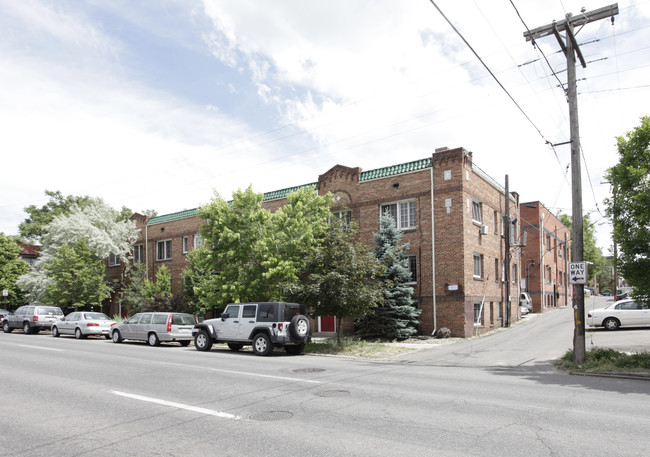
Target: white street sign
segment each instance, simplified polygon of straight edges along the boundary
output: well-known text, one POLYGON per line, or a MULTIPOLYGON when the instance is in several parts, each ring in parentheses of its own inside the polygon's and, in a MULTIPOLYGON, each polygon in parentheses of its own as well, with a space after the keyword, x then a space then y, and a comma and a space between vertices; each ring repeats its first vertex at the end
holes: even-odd
POLYGON ((569 280, 570 284, 586 284, 587 280, 587 262, 578 262, 576 263, 570 263, 569 280))

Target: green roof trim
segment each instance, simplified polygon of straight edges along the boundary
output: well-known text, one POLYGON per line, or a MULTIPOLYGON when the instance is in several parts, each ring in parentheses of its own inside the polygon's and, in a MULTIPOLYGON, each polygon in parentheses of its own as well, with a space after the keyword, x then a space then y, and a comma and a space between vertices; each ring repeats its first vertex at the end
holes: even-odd
POLYGON ((175 220, 187 218, 194 217, 198 215, 199 209, 195 208, 196 209, 184 210, 179 212, 153 217, 148 220, 147 226, 169 222, 175 220))
POLYGON ((361 182, 407 173, 413 172, 432 167, 432 157, 415 161, 368 171, 362 172, 359 181, 361 182))
POLYGON ((278 199, 285 198, 292 192, 305 188, 311 187, 318 191, 318 183, 312 183, 293 187, 264 193, 263 201, 267 201, 274 200, 278 199))

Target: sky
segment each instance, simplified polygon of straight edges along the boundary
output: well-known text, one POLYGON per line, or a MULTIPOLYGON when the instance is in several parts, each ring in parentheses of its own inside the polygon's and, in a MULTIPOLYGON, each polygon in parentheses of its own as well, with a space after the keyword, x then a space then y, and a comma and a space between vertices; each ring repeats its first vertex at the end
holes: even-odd
MULTIPOLYGON (((46 190, 102 198, 116 209, 153 210, 160 215, 198 207, 217 195, 230 200, 233 191, 250 187, 261 193, 310 183, 337 164, 369 170, 426 158, 438 147, 463 147, 473 153, 473 162, 501 184, 508 174, 510 189, 519 193, 521 202, 540 201, 553 212, 571 213, 570 145, 569 118, 566 97, 566 60, 554 35, 538 39, 535 46, 525 40, 523 32, 575 15, 612 4, 603 2, 560 0, 435 0, 331 0, 324 2, 305 0, 254 1, 248 0, 8 0, 0 2, 0 164, 0 232, 18 235, 18 224, 26 218, 25 206, 47 204, 46 190)), ((577 39, 588 66, 577 70, 583 206, 596 226, 599 245, 606 255, 611 245, 611 227, 603 201, 611 193, 603 174, 618 161, 616 139, 640 125, 640 117, 650 114, 650 0, 619 1, 619 15, 587 24, 577 31, 577 39)))

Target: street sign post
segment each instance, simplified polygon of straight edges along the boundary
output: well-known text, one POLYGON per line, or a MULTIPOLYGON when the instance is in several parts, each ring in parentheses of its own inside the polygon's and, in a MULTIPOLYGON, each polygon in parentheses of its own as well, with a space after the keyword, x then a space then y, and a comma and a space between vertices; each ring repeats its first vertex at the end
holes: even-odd
POLYGON ((570 284, 587 284, 587 262, 576 262, 574 263, 570 263, 569 280, 570 284))

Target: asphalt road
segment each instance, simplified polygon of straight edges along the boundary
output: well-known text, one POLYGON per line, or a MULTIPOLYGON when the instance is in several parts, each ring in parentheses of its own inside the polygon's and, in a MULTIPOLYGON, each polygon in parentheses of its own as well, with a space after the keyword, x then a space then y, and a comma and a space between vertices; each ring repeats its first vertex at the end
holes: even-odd
POLYGON ((297 455, 320 456, 479 456, 643 456, 650 447, 650 381, 569 376, 554 369, 551 362, 572 346, 572 314, 569 308, 534 317, 491 335, 407 354, 390 361, 375 362, 324 356, 288 356, 281 350, 266 358, 220 348, 204 353, 174 345, 151 347, 138 343, 115 344, 99 339, 53 338, 49 335, 0 334, 2 398, 0 404, 1 456, 116 456, 278 456, 297 455))

